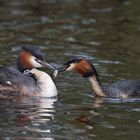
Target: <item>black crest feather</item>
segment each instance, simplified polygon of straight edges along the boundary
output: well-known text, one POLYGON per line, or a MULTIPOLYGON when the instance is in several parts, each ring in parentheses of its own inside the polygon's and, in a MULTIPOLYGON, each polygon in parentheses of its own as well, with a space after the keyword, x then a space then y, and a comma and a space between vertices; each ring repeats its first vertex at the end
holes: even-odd
POLYGON ((37 58, 41 60, 44 60, 44 54, 39 48, 39 47, 31 45, 26 45, 28 46, 22 46, 22 49, 25 51, 30 53, 37 58))

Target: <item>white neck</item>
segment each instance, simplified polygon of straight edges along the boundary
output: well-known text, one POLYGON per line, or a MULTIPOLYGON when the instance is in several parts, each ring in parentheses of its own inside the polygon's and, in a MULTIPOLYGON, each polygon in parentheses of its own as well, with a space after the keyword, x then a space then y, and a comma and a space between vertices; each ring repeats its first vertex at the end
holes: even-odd
POLYGON ((35 77, 37 80, 37 85, 38 85, 40 89, 39 96, 48 97, 52 97, 57 96, 58 92, 57 93, 57 89, 55 85, 55 84, 52 79, 48 74, 44 72, 34 68, 34 69, 31 70, 31 71, 35 76, 35 77))
POLYGON ((101 86, 97 80, 95 76, 91 76, 93 77, 89 77, 89 80, 92 85, 92 87, 94 91, 97 96, 101 96, 104 97, 105 95, 105 93, 103 91, 101 86))

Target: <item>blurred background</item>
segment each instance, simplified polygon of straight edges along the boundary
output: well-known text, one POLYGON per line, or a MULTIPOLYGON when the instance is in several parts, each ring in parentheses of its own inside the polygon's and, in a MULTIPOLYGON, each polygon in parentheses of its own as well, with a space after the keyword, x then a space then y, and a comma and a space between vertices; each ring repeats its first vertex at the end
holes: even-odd
POLYGON ((139 46, 140 42, 139 38, 140 30, 139 24, 140 20, 139 0, 79 0, 75 1, 71 0, 29 0, 31 1, 24 0, 20 1, 16 0, 11 1, 7 0, 2 0, 0 3, 0 46, 2 54, 0 60, 1 65, 13 63, 15 59, 13 55, 16 55, 17 47, 23 44, 27 44, 38 45, 46 51, 46 56, 49 62, 58 63, 63 63, 72 56, 83 56, 89 59, 93 60, 93 63, 101 64, 99 67, 99 71, 105 76, 107 73, 107 78, 113 74, 120 78, 137 78, 139 75, 139 67, 140 61, 139 57, 140 53, 140 48, 139 46), (104 72, 107 66, 108 73, 104 72), (131 77, 131 73, 133 74, 131 77))
MULTIPOLYGON (((14 65, 21 45, 26 44, 39 46, 46 54, 46 58, 47 62, 55 64, 62 64, 74 56, 81 56, 90 60, 96 68, 100 76, 101 81, 108 84, 121 79, 140 79, 140 1, 138 0, 19 0, 0 0, 0 47, 1 51, 0 56, 0 66, 14 65)), ((93 95, 91 87, 87 80, 74 73, 61 73, 56 81, 59 92, 59 97, 57 102, 50 104, 54 107, 39 107, 41 102, 44 106, 46 104, 44 100, 43 101, 31 99, 20 103, 16 101, 12 102, 0 102, 1 109, 0 121, 1 125, 0 132, 0 138, 5 140, 18 139, 39 139, 43 138, 43 140, 49 139, 89 140, 98 139, 117 140, 132 139, 139 140, 140 136, 140 120, 139 116, 140 112, 140 102, 135 100, 126 100, 128 101, 96 99, 93 95), (41 121, 48 117, 49 112, 45 110, 46 108, 48 110, 52 110, 53 114, 49 121, 41 121), (30 116, 29 114, 34 114, 34 117, 30 116), (27 119, 23 120, 23 115, 27 119), (19 123, 21 120, 25 122, 19 123)))

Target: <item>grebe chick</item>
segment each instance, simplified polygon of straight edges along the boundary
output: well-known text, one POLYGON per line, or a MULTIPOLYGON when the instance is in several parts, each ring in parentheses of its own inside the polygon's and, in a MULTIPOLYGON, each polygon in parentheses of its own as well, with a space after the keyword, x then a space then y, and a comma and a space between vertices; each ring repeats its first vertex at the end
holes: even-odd
POLYGON ((47 67, 51 69, 54 69, 54 67, 46 62, 45 61, 44 55, 40 50, 40 49, 34 46, 26 46, 22 47, 23 51, 19 54, 17 61, 17 66, 5 67, 1 68, 0 71, 0 98, 2 98, 8 96, 33 96, 52 97, 58 95, 56 87, 51 77, 46 73, 42 71, 37 69, 38 68, 43 67, 47 67))
POLYGON ((80 59, 74 59, 66 63, 57 69, 59 71, 57 72, 68 71, 75 71, 79 73, 84 77, 89 79, 89 80, 92 85, 93 90, 95 94, 95 95, 103 97, 120 98, 127 98, 131 96, 140 97, 140 80, 124 80, 118 81, 115 83, 108 86, 104 86, 100 83, 98 75, 94 66, 88 61, 84 59, 78 58, 80 59))

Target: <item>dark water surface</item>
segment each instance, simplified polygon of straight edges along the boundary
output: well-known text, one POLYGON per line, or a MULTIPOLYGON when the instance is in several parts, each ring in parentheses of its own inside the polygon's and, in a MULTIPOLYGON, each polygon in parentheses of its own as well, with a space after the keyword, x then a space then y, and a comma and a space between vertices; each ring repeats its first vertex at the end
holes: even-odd
MULTIPOLYGON (((124 79, 140 79, 140 0, 52 0, 24 0, 20 1, 16 0, 0 0, 0 47, 1 51, 0 58, 0 66, 15 64, 20 45, 25 44, 37 45, 45 51, 48 62, 56 64, 61 64, 73 56, 83 56, 90 60, 95 65, 103 83, 111 83, 117 80, 124 79)), ((74 73, 62 73, 56 81, 59 93, 58 99, 32 98, 23 98, 10 101, 0 100, 0 139, 3 140, 59 140, 119 140, 140 140, 140 100, 138 99, 119 100, 113 99, 101 99, 93 97, 91 86, 87 80, 74 73)))

